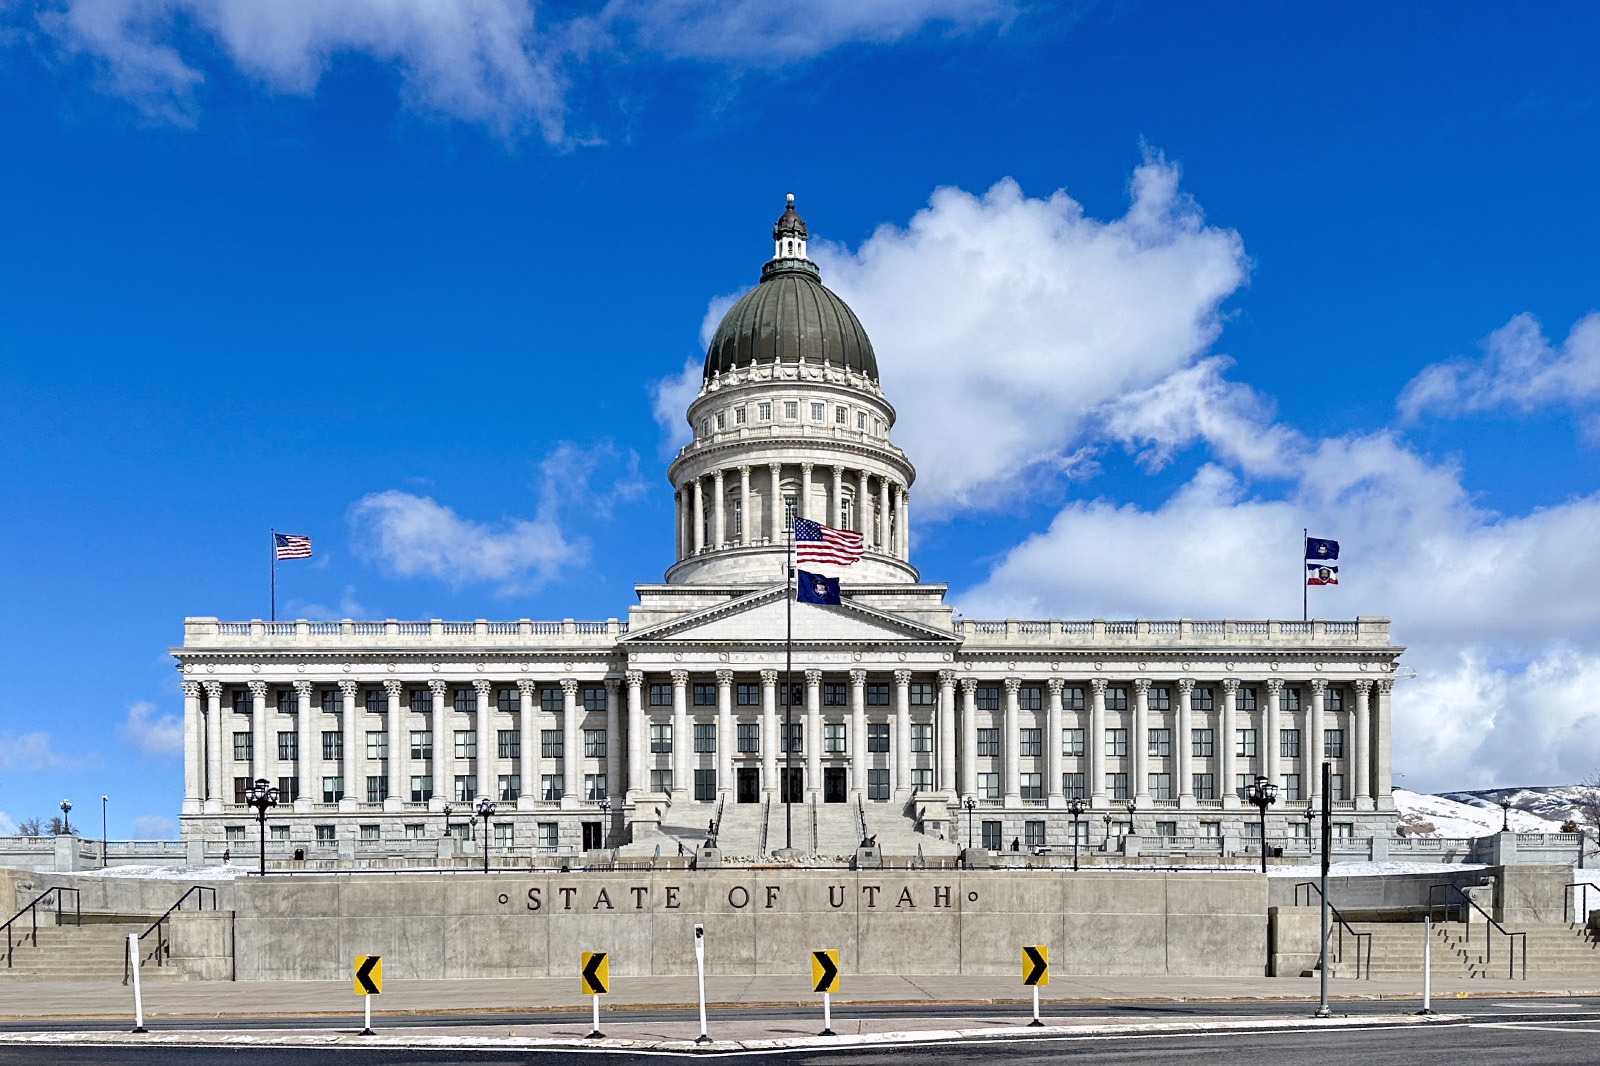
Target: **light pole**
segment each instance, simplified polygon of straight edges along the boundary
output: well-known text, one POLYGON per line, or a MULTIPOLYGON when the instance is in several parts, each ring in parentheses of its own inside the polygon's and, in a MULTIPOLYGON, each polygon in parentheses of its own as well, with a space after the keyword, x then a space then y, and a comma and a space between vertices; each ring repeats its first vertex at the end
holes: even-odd
POLYGON ((1306 822, 1307 830, 1306 835, 1307 841, 1308 857, 1313 853, 1312 836, 1310 831, 1312 823, 1315 817, 1315 812, 1312 806, 1308 803, 1307 809, 1303 812, 1303 816, 1306 822))
POLYGON ((1107 812, 1103 817, 1105 828, 1105 839, 1103 845, 1103 851, 1109 855, 1111 851, 1111 836, 1112 816, 1107 812))
POLYGON ((108 796, 104 794, 102 796, 102 869, 107 868, 107 810, 108 796))
POLYGON ((442 806, 442 812, 445 819, 444 836, 450 836, 452 825, 450 820, 454 807, 448 803, 442 806))
POLYGON ((1268 807, 1276 803, 1278 796, 1278 786, 1263 775, 1257 775, 1252 783, 1244 788, 1245 799, 1258 808, 1260 819, 1261 870, 1264 875, 1267 871, 1266 814, 1268 807))
POLYGON ((484 858, 484 874, 489 873, 489 848, 490 820, 496 809, 496 804, 486 796, 479 799, 475 813, 483 820, 484 828, 483 852, 484 858))
POLYGON ((602 836, 601 845, 602 849, 607 847, 610 825, 611 802, 609 796, 603 796, 598 802, 598 806, 602 814, 602 836))
POLYGON ((1074 798, 1071 802, 1068 809, 1073 819, 1074 830, 1073 839, 1073 868, 1075 872, 1079 870, 1079 852, 1081 819, 1086 809, 1081 798, 1074 798))
POLYGON ((1502 808, 1503 814, 1503 819, 1502 832, 1509 832, 1509 812, 1511 805, 1509 801, 1502 799, 1499 804, 1502 808))
POLYGON ((265 820, 267 811, 279 804, 279 789, 264 778, 258 778, 245 791, 246 804, 257 811, 259 838, 259 863, 258 872, 263 877, 265 873, 265 820))
POLYGON ((973 849, 973 813, 978 805, 976 799, 971 796, 968 796, 962 800, 962 806, 966 810, 968 817, 968 850, 973 849))
POLYGON ((60 802, 59 807, 63 815, 62 835, 71 836, 71 830, 69 818, 69 814, 73 806, 70 800, 64 799, 60 802))

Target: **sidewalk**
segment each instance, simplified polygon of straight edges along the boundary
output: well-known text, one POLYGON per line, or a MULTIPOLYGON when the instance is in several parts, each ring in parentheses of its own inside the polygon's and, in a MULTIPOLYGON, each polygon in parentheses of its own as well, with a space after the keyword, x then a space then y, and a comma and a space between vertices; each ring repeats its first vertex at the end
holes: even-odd
MULTIPOLYGON (((146 1018, 360 1015, 362 1005, 350 982, 191 982, 154 980, 142 984, 146 1018)), ((577 974, 570 978, 385 981, 383 994, 373 1000, 374 1015, 397 1020, 408 1014, 486 1013, 589 1010, 590 998, 579 993, 577 974)), ((1107 977, 1055 976, 1041 992, 1042 1003, 1213 1002, 1224 1015, 1229 1001, 1315 1001, 1319 986, 1315 978, 1107 977)), ((1032 995, 1016 977, 846 975, 833 1003, 843 1019, 860 1013, 850 1008, 872 1004, 949 1004, 957 1010, 961 1004, 1022 1003, 1032 995)), ((132 1012, 132 989, 117 982, 37 982, 0 979, 0 1020, 128 1018, 132 1012)), ((820 1001, 803 975, 707 977, 706 988, 709 1008, 779 1006, 820 1010, 820 1001)), ((1530 996, 1600 996, 1600 988, 1589 978, 1557 978, 1523 981, 1435 977, 1432 994, 1443 1008, 1451 998, 1503 998, 1530 996)), ((694 1009, 697 1000, 694 976, 613 978, 611 994, 602 998, 602 1011, 643 1007, 694 1009)), ((1396 1000, 1398 1006, 1420 1002, 1420 982, 1412 977, 1330 981, 1331 999, 1396 1000)))

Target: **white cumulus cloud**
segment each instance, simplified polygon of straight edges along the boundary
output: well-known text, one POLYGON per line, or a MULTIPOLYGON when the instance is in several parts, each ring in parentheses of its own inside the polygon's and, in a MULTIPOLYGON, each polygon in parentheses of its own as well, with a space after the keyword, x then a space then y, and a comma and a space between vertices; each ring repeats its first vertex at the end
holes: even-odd
POLYGON ((153 755, 163 755, 181 752, 183 741, 183 725, 181 716, 175 713, 159 714, 155 705, 147 701, 139 700, 129 706, 122 728, 124 736, 142 752, 153 755))
POLYGON ((1577 322, 1559 347, 1552 345, 1532 314, 1519 314, 1485 340, 1483 356, 1476 360, 1457 360, 1429 365, 1407 385, 1398 402, 1401 412, 1412 419, 1423 415, 1456 416, 1492 410, 1526 413, 1549 406, 1575 408, 1584 413, 1586 428, 1592 432, 1598 425, 1590 410, 1600 394, 1600 313, 1591 313, 1577 322))
POLYGON ((49 733, 42 731, 17 732, 0 732, 0 769, 15 771, 33 771, 71 766, 76 762, 56 751, 49 733))
POLYGON ((146 840, 158 840, 175 839, 177 835, 177 826, 174 820, 168 817, 156 815, 143 815, 135 818, 133 822, 133 834, 135 839, 146 840))

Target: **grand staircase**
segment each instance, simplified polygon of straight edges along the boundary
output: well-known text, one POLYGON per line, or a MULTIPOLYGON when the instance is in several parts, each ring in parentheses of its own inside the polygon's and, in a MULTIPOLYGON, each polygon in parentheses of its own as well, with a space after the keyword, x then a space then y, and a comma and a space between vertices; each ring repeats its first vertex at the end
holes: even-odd
MULTIPOLYGON (((0 964, 0 979, 45 980, 58 981, 123 980, 128 950, 128 934, 143 934, 157 916, 142 917, 126 916, 128 921, 94 922, 85 914, 85 925, 39 925, 36 946, 30 934, 14 944, 10 967, 0 964)), ((143 979, 181 977, 179 967, 148 965, 140 968, 143 979)))
MULTIPOLYGON (((1466 926, 1458 922, 1441 922, 1433 924, 1432 965, 1435 977, 1522 979, 1525 942, 1527 978, 1582 976, 1600 978, 1600 947, 1585 927, 1562 924, 1529 925, 1517 930, 1515 947, 1505 936, 1475 921, 1468 940, 1466 926)), ((1370 936, 1370 977, 1420 977, 1423 963, 1423 927, 1421 923, 1352 922, 1351 929, 1370 936)), ((1353 978, 1366 975, 1367 963, 1357 964, 1355 938, 1346 933, 1342 958, 1330 966, 1330 977, 1353 978)))

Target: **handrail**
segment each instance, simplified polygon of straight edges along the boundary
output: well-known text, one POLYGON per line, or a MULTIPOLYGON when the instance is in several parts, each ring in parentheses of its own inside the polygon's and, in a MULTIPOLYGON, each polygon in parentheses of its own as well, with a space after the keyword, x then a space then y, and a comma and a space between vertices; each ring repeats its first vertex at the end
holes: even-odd
POLYGON ((869 830, 864 808, 864 801, 858 797, 856 803, 860 832, 859 838, 864 846, 869 837, 869 830))
POLYGON ((69 892, 73 894, 75 901, 75 924, 81 926, 81 895, 78 889, 62 886, 57 886, 47 890, 23 907, 3 924, 6 934, 6 964, 8 969, 13 966, 14 940, 14 924, 25 914, 31 915, 31 931, 28 935, 33 945, 37 946, 38 914, 38 905, 53 894, 57 896, 56 911, 58 925, 63 924, 59 918, 63 915, 61 893, 69 892))
POLYGON ((757 854, 758 859, 767 856, 767 851, 770 813, 771 807, 771 797, 763 797, 761 821, 757 854))
POLYGON ((719 796, 716 801, 716 805, 708 833, 707 845, 711 847, 717 847, 719 843, 720 831, 724 810, 725 796, 719 796))
POLYGON ((1600 887, 1590 882, 1573 882, 1564 886, 1564 907, 1563 918, 1570 924, 1586 924, 1590 912, 1587 903, 1587 896, 1590 889, 1600 889, 1600 887), (1578 894, 1572 890, 1583 888, 1581 911, 1578 902, 1578 894))
MULTIPOLYGON (((1431 918, 1438 910, 1448 913, 1459 908, 1459 903, 1434 903, 1435 893, 1442 889, 1453 891, 1471 910, 1464 911, 1464 941, 1470 943, 1470 916, 1472 911, 1476 911, 1488 925, 1506 937, 1508 942, 1508 979, 1516 978, 1517 967, 1517 946, 1520 938, 1522 950, 1522 979, 1526 980, 1526 933, 1522 931, 1514 932, 1508 931, 1463 890, 1453 883, 1430 885, 1428 906, 1431 918)), ((1484 960, 1485 964, 1492 963, 1492 938, 1486 934, 1484 940, 1485 947, 1484 960)))
MULTIPOLYGON (((175 903, 146 929, 137 936, 140 941, 152 932, 159 931, 171 915, 180 909, 185 901, 192 895, 197 895, 196 911, 205 909, 200 901, 206 898, 205 894, 210 893, 211 910, 217 910, 217 892, 214 887, 202 885, 192 885, 181 895, 175 903)), ((157 932, 154 958, 158 967, 165 965, 166 958, 170 956, 170 943, 162 932, 157 932)), ((131 977, 132 957, 125 957, 124 985, 129 983, 131 977)))
MULTIPOLYGON (((1372 933, 1357 931, 1346 921, 1335 905, 1330 900, 1327 907, 1337 923, 1337 961, 1343 961, 1343 937, 1346 931, 1355 939, 1357 978, 1362 980, 1364 968, 1366 980, 1371 978, 1372 933), (1363 954, 1366 958, 1363 967, 1363 954)), ((1301 888, 1317 892, 1318 898, 1322 896, 1320 886, 1315 882, 1302 882, 1295 885, 1294 893, 1295 905, 1299 906, 1301 888)), ((1311 895, 1308 890, 1306 898, 1309 907, 1311 895)))
POLYGON ((813 856, 818 855, 819 841, 820 837, 818 803, 814 800, 810 803, 811 821, 811 845, 808 853, 813 856))

